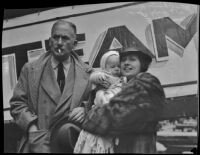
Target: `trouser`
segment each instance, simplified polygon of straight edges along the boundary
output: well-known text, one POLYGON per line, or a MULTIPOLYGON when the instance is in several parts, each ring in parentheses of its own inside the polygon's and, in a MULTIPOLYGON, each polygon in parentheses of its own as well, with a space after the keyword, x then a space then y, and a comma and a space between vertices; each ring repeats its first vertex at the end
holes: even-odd
POLYGON ((79 134, 81 130, 78 126, 71 123, 66 123, 62 125, 55 130, 53 134, 52 132, 50 143, 51 151, 53 153, 73 153, 74 147, 78 138, 79 134))

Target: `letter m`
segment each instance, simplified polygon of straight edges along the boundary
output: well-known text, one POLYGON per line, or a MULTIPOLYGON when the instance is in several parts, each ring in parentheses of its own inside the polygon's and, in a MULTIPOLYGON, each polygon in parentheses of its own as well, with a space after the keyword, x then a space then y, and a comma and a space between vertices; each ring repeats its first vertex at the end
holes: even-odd
POLYGON ((158 61, 168 60, 169 53, 168 52, 168 48, 169 48, 180 56, 182 57, 185 48, 191 40, 196 32, 197 23, 197 15, 193 14, 184 19, 181 23, 180 26, 173 21, 173 20, 168 17, 166 17, 158 19, 153 20, 151 26, 147 26, 146 33, 147 41, 149 45, 155 53, 157 61, 158 61))

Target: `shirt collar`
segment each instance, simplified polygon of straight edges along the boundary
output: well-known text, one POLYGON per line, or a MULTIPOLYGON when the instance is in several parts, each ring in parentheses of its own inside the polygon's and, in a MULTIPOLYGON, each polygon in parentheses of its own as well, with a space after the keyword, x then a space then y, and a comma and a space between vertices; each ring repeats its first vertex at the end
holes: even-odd
MULTIPOLYGON (((54 57, 53 55, 51 58, 51 62, 53 69, 56 69, 59 63, 59 61, 57 61, 54 57)), ((62 62, 65 69, 66 68, 67 69, 70 64, 71 60, 70 55, 69 58, 66 60, 62 62)))

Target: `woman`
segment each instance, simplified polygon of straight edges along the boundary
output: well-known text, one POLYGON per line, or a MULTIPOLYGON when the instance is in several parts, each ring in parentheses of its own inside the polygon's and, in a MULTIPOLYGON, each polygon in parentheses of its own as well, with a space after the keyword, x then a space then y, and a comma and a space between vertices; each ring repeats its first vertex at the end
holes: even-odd
MULTIPOLYGON (((93 91, 95 95, 94 98, 94 106, 96 105, 103 104, 107 104, 111 98, 121 90, 121 87, 124 81, 120 76, 119 57, 119 53, 116 51, 108 51, 101 57, 100 61, 100 65, 101 69, 99 70, 94 71, 90 76, 90 80, 92 84, 94 87, 93 91)), ((113 137, 102 137, 98 135, 92 134, 83 130, 80 133, 74 149, 74 153, 113 153, 114 148, 113 141, 113 137)))
POLYGON ((163 109, 163 105, 165 101, 165 97, 164 92, 159 80, 154 76, 146 72, 152 60, 151 56, 145 52, 141 50, 137 49, 133 47, 129 47, 120 53, 120 63, 121 71, 122 75, 127 78, 127 83, 123 86, 121 91, 111 99, 109 103, 105 105, 99 105, 89 111, 85 120, 83 124, 83 129, 89 132, 103 136, 115 136, 119 138, 119 144, 116 146, 115 151, 117 153, 156 153, 156 133, 157 125, 163 109))

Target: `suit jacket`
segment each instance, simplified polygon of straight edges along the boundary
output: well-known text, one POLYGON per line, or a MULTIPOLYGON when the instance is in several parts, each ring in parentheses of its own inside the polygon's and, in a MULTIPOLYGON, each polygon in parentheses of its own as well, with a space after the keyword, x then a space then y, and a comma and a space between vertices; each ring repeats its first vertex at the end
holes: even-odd
POLYGON ((119 137, 119 145, 117 146, 115 151, 119 153, 155 153, 156 149, 156 130, 157 124, 161 116, 163 108, 165 101, 165 95, 162 87, 159 80, 154 76, 148 73, 140 73, 135 77, 128 81, 128 83, 123 87, 121 91, 110 100, 109 104, 104 105, 100 105, 95 107, 89 111, 83 124, 83 128, 87 131, 104 136, 114 136, 119 137))
MULTIPOLYGON (((49 140, 51 129, 57 125, 57 123, 63 120, 67 120, 69 112, 73 110, 73 108, 77 107, 82 106, 82 102, 88 99, 90 89, 89 76, 92 70, 89 66, 83 63, 77 55, 73 52, 71 53, 72 63, 70 67, 66 82, 64 90, 62 96, 54 74, 50 64, 51 52, 47 52, 37 60, 33 62, 25 64, 22 69, 16 86, 13 93, 13 96, 10 101, 11 109, 11 114, 15 121, 24 131, 24 136, 20 144, 19 149, 20 152, 29 152, 28 148, 27 139, 27 130, 31 123, 35 122, 38 126, 40 130, 35 133, 31 133, 30 140, 36 145, 35 141, 40 141, 40 144, 44 144, 38 152, 49 152, 49 140)), ((32 145, 33 148, 37 146, 32 145)))

